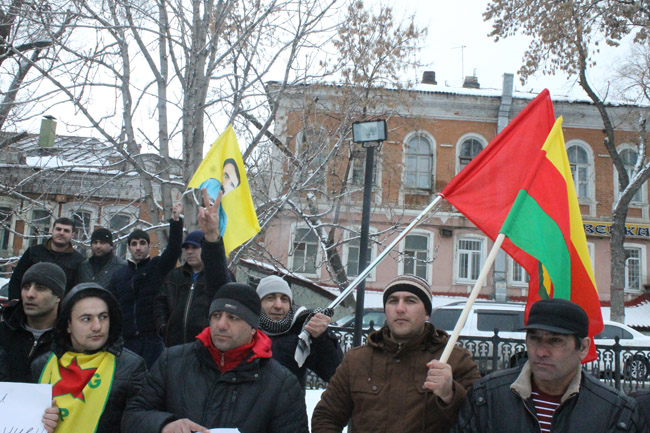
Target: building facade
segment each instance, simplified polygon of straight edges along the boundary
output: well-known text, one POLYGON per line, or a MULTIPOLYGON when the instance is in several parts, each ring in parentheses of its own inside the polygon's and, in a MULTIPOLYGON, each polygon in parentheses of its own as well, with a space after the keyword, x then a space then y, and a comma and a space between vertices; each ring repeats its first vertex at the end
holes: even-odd
MULTIPOLYGON (((393 101, 390 110, 369 112, 369 117, 387 118, 389 134, 378 153, 373 181, 370 256, 374 258, 394 237, 436 197, 437 193, 513 119, 537 95, 514 92, 512 75, 505 74, 503 89, 457 89, 421 84, 414 89, 398 91, 403 97, 393 101)), ((339 138, 340 124, 333 121, 341 88, 323 85, 296 88, 278 104, 275 131, 310 170, 303 169, 298 176, 290 163, 271 164, 268 195, 280 198, 287 194, 287 186, 299 176, 312 176, 318 180, 318 194, 307 188, 293 192, 296 198, 309 203, 309 212, 297 212, 294 204, 285 206, 265 231, 264 245, 278 262, 289 270, 323 284, 337 285, 327 244, 338 253, 349 280, 358 273, 361 198, 359 182, 363 177, 363 149, 340 152, 342 146, 355 149, 349 138, 339 138), (338 228, 328 244, 324 237, 334 225, 338 228), (341 179, 347 180, 346 198, 342 199, 341 179), (320 156, 306 151, 310 146, 318 149, 320 156)), ((395 275, 414 274, 427 279, 435 294, 466 295, 471 290, 493 243, 469 221, 444 201, 437 211, 411 232, 370 275, 365 287, 379 290, 395 275)), ((610 285, 609 238, 612 206, 618 194, 618 180, 605 145, 601 118, 594 104, 554 96, 551 91, 556 117, 563 116, 563 130, 601 301, 608 302, 610 285)), ((648 189, 645 183, 633 200, 627 217, 626 301, 643 294, 648 281, 648 245, 650 241, 650 216, 648 210, 648 189)), ((522 300, 527 294, 527 274, 521 267, 502 252, 481 292, 482 296, 499 300, 522 300)), ((616 126, 617 148, 629 171, 635 166, 639 136, 637 126, 640 106, 607 105, 616 126)))

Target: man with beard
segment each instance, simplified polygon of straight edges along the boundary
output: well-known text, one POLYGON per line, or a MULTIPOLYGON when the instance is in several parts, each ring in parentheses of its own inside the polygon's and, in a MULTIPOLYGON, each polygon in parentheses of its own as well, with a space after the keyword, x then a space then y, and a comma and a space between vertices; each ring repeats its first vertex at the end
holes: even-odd
POLYGON ((78 284, 88 282, 96 282, 105 288, 109 285, 113 272, 121 266, 126 265, 126 261, 118 257, 114 254, 113 243, 113 239, 111 231, 105 228, 98 228, 91 234, 91 244, 92 256, 81 263, 78 273, 78 284))
POLYGON ((33 378, 30 367, 33 360, 40 355, 50 350, 59 304, 64 294, 66 283, 66 275, 56 263, 42 262, 34 265, 27 270, 22 278, 21 299, 10 301, 2 310, 3 319, 0 323, 0 346, 7 353, 6 380, 14 382, 33 382, 33 378))
POLYGON ((342 359, 342 353, 336 337, 328 328, 331 318, 322 313, 302 307, 296 307, 293 303, 293 294, 287 282, 278 276, 272 275, 261 279, 257 287, 257 293, 261 300, 262 312, 260 319, 260 328, 272 339, 272 346, 273 358, 294 373, 304 388, 306 381, 306 368, 310 369, 325 381, 329 381, 342 359), (298 343, 298 337, 303 328, 310 334, 311 340, 310 353, 302 366, 298 365, 295 359, 295 354, 298 343))
POLYGON ((52 432, 56 428, 57 433, 119 433, 122 415, 128 401, 137 391, 146 373, 146 367, 143 359, 123 346, 121 334, 122 322, 121 311, 113 295, 96 283, 90 282, 77 285, 67 294, 61 303, 61 312, 54 331, 53 353, 41 355, 33 364, 33 373, 40 383, 53 385, 52 392, 56 405, 46 411, 42 421, 47 431, 52 432))
POLYGON ((21 257, 13 271, 9 284, 8 299, 19 299, 21 294, 22 277, 29 268, 36 263, 43 262, 51 262, 56 264, 65 272, 67 284, 66 287, 66 292, 74 285, 77 279, 77 274, 79 266, 84 259, 83 255, 76 251, 71 243, 74 236, 75 222, 68 218, 63 217, 55 220, 52 230, 52 236, 43 243, 29 247, 21 257))

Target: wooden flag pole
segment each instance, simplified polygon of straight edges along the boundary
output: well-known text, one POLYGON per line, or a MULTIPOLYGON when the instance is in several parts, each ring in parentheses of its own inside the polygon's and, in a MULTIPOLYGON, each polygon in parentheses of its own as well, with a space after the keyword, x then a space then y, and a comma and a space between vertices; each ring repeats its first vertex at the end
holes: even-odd
POLYGON ((494 263, 497 254, 505 238, 504 234, 500 233, 497 237, 484 265, 461 314, 453 331, 440 358, 440 361, 447 362, 456 343, 460 334, 461 330, 465 324, 466 320, 473 305, 480 292, 480 290, 487 278, 488 273, 494 263))

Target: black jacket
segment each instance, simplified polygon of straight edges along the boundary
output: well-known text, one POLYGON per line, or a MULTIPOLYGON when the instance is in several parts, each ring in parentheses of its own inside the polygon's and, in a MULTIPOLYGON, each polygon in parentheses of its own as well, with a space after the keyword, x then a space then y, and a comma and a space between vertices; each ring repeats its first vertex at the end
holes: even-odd
MULTIPOLYGON (((530 382, 519 378, 522 369, 528 369, 527 365, 493 373, 474 383, 459 414, 458 422, 450 432, 455 433, 519 432, 517 433, 541 432, 532 398, 516 388, 511 389, 511 385, 516 381, 520 383, 530 382)), ((581 373, 581 381, 573 385, 577 392, 567 391, 553 417, 551 428, 552 433, 581 433, 648 432, 648 426, 640 413, 637 402, 612 388, 601 383, 588 373, 581 373)), ((522 378, 527 374, 523 372, 522 378)))
POLYGON ((227 268, 224 246, 222 241, 215 243, 205 242, 202 251, 202 260, 204 264, 214 270, 215 278, 213 285, 207 287, 205 272, 201 271, 195 283, 192 278, 192 268, 186 264, 171 271, 165 280, 163 289, 156 301, 156 326, 167 347, 192 342, 199 333, 209 325, 209 307, 216 292, 222 285, 232 281, 227 268))
POLYGON ((183 222, 180 218, 179 221, 170 220, 169 238, 167 247, 160 256, 145 259, 136 264, 130 261, 125 265, 117 269, 114 273, 108 288, 116 297, 120 306, 123 317, 123 336, 126 340, 139 335, 158 335, 155 324, 154 301, 162 289, 163 279, 175 266, 181 254, 181 246, 183 226, 183 222))
POLYGON ((25 320, 25 316, 22 305, 22 301, 18 301, 14 300, 7 304, 2 311, 3 320, 0 324, 0 345, 7 353, 8 380, 14 382, 33 382, 31 367, 32 362, 39 356, 49 351, 53 337, 53 329, 46 331, 36 342, 32 333, 24 328, 25 320))
POLYGON ((166 424, 179 419, 187 418, 207 428, 236 427, 243 433, 308 433, 304 395, 294 375, 272 359, 255 359, 251 362, 244 361, 234 369, 222 375, 204 344, 197 340, 192 343, 168 348, 160 357, 146 377, 144 385, 135 398, 128 403, 122 422, 122 431, 129 433, 159 433, 166 424))
POLYGON ((106 288, 109 286, 113 273, 122 266, 126 266, 127 262, 113 253, 110 253, 110 258, 99 271, 98 273, 94 274, 92 264, 90 261, 92 257, 83 261, 79 267, 77 278, 77 284, 88 282, 95 282, 106 288))
MULTIPOLYGON (((100 418, 96 433, 120 433, 120 425, 122 416, 127 403, 138 391, 142 384, 146 373, 146 365, 143 358, 123 347, 121 339, 117 344, 112 346, 108 351, 116 355, 116 363, 115 370, 109 396, 106 405, 100 418)), ((35 383, 39 379, 42 371, 52 353, 50 352, 44 354, 35 360, 32 366, 32 372, 35 383)))
POLYGON ((25 272, 33 265, 40 262, 49 262, 57 264, 62 268, 66 275, 67 282, 66 289, 66 293, 76 284, 78 268, 85 257, 78 252, 70 245, 66 251, 62 252, 56 252, 51 249, 51 238, 43 243, 28 248, 19 260, 12 273, 9 284, 9 299, 20 299, 21 286, 22 278, 25 272))
POLYGON ((268 335, 272 341, 272 346, 273 358, 294 373, 304 389, 306 382, 306 370, 309 369, 319 376, 319 377, 328 383, 342 360, 343 355, 336 337, 329 329, 319 337, 311 339, 311 346, 310 353, 302 367, 299 367, 295 360, 295 353, 298 342, 298 336, 302 329, 304 322, 308 316, 306 315, 297 320, 287 333, 276 335, 268 335))

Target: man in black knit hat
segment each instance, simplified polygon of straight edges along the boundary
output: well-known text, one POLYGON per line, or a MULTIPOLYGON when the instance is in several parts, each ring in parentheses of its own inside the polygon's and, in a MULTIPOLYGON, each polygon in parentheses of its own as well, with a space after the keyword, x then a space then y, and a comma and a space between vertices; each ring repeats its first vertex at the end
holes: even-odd
POLYGON ((64 295, 66 284, 66 276, 64 272, 58 265, 48 262, 41 262, 33 265, 25 273, 22 278, 20 296, 20 300, 12 300, 2 310, 3 321, 0 322, 0 346, 7 354, 8 380, 15 382, 34 382, 30 366, 34 359, 49 350, 52 341, 54 324, 57 318, 59 304, 64 295))
POLYGON ((113 239, 111 231, 105 228, 98 228, 91 234, 91 246, 92 256, 85 260, 80 266, 78 271, 77 284, 88 282, 95 282, 105 288, 109 285, 113 272, 121 266, 126 265, 126 261, 115 255, 113 245, 113 239))

